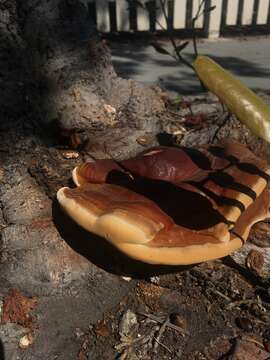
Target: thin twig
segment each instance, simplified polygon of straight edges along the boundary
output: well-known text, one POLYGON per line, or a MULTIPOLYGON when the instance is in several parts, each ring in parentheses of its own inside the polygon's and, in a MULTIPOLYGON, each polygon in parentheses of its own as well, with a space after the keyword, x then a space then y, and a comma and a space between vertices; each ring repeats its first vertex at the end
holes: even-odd
POLYGON ((148 336, 140 336, 142 337, 138 337, 129 341, 125 341, 120 344, 116 345, 115 348, 116 350, 121 351, 126 348, 128 347, 132 347, 134 345, 138 343, 142 343, 143 344, 149 341, 150 339, 150 337, 148 336))
POLYGON ((263 343, 262 343, 259 341, 248 336, 242 336, 242 339, 255 344, 259 346, 261 349, 265 349, 263 343))
POLYGON ((160 340, 162 336, 166 329, 166 328, 170 321, 169 322, 169 318, 167 318, 161 326, 159 330, 156 338, 154 338, 155 342, 153 349, 154 353, 158 352, 157 351, 158 346, 160 342, 160 340))
MULTIPOLYGON (((191 27, 193 31, 192 32, 192 39, 195 56, 197 58, 199 54, 198 51, 197 40, 196 33, 195 24, 198 19, 203 13, 203 11, 201 14, 201 10, 204 4, 205 4, 205 0, 202 0, 199 4, 198 10, 195 16, 192 20, 192 22, 191 27)), ((203 90, 206 90, 206 88, 204 84, 201 80, 199 77, 199 79, 200 83, 203 90)))
POLYGON ((169 19, 167 15, 165 7, 165 3, 161 0, 159 0, 162 11, 165 18, 166 23, 169 37, 170 40, 174 49, 176 55, 179 61, 183 63, 194 71, 194 69, 192 65, 181 56, 177 48, 177 45, 173 36, 170 29, 169 19))
POLYGON ((164 317, 159 317, 152 314, 150 314, 142 312, 138 312, 138 314, 143 316, 149 318, 149 319, 159 323, 163 323, 164 321, 164 317))
POLYGON ((227 296, 219 291, 215 289, 209 288, 209 290, 223 298, 228 301, 231 301, 231 299, 227 296))
MULTIPOLYGON (((174 49, 175 55, 175 56, 172 54, 167 54, 169 55, 176 60, 183 63, 190 68, 195 72, 195 71, 192 65, 186 60, 181 56, 177 48, 177 45, 174 39, 169 22, 169 18, 168 18, 165 6, 165 2, 161 0, 159 0, 162 12, 165 18, 167 28, 165 28, 161 22, 157 19, 155 19, 156 24, 158 24, 162 30, 166 31, 167 30, 169 37, 171 43, 174 49)), ((149 13, 150 13, 150 10, 145 6, 141 4, 141 7, 149 13)))
POLYGON ((162 30, 166 31, 166 29, 157 18, 156 20, 155 20, 157 24, 161 27, 162 30))
POLYGON ((214 142, 217 138, 218 133, 219 133, 222 128, 227 122, 230 118, 232 114, 229 111, 224 118, 224 119, 220 125, 218 127, 214 134, 211 142, 214 142))
POLYGON ((168 352, 172 353, 172 352, 166 345, 162 343, 156 338, 153 339, 157 342, 155 343, 161 346, 167 350, 168 352))
POLYGON ((225 299, 226 300, 230 302, 231 302, 231 299, 229 297, 217 290, 215 285, 207 275, 198 270, 192 269, 194 270, 190 270, 189 274, 198 281, 199 280, 201 279, 207 283, 208 287, 209 290, 225 299))
POLYGON ((193 32, 193 36, 192 36, 194 52, 196 57, 198 56, 198 52, 197 41, 195 30, 195 24, 198 19, 202 14, 201 12, 200 14, 203 4, 204 6, 205 0, 201 0, 199 4, 199 6, 197 12, 195 16, 192 20, 192 24, 191 25, 193 32))
POLYGON ((167 112, 171 114, 173 116, 177 117, 177 123, 183 123, 187 120, 183 117, 182 116, 179 120, 180 114, 174 111, 168 109, 167 112))
MULTIPOLYGON (((164 321, 164 317, 158 317, 154 315, 141 312, 138 312, 138 314, 146 317, 158 323, 163 323, 164 321)), ((167 326, 179 332, 184 335, 184 334, 188 334, 188 331, 185 330, 178 326, 173 324, 170 322, 168 322, 167 326)))
POLYGON ((232 309, 234 307, 238 307, 242 305, 251 305, 255 303, 257 304, 257 300, 251 299, 244 299, 242 300, 231 302, 225 307, 228 309, 232 309))

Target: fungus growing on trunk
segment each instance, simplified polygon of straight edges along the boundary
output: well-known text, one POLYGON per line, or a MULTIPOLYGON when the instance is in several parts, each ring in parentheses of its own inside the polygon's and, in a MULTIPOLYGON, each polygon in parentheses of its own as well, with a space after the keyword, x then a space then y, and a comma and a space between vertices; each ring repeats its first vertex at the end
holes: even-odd
POLYGON ((165 147, 154 148, 141 153, 137 157, 119 162, 112 160, 99 160, 79 166, 73 170, 73 180, 78 187, 74 189, 64 188, 60 189, 57 194, 58 201, 71 218, 88 231, 104 237, 121 251, 131 257, 148 263, 175 265, 196 263, 222 257, 241 247, 247 239, 251 225, 268 217, 270 195, 267 188, 270 172, 270 166, 263 160, 255 156, 245 146, 235 143, 229 142, 221 146, 209 146, 198 149, 165 147))

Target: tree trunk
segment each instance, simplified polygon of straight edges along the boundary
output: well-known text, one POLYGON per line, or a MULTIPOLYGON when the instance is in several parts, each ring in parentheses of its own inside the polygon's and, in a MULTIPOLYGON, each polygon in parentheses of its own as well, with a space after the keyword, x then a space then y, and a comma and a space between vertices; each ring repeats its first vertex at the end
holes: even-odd
POLYGON ((4 100, 11 110, 15 108, 12 101, 19 101, 27 108, 31 104, 35 119, 51 128, 57 128, 61 134, 74 144, 74 138, 77 146, 84 146, 86 150, 97 156, 127 156, 137 151, 141 147, 136 142, 137 138, 146 132, 155 134, 161 130, 161 119, 165 110, 159 89, 145 87, 131 80, 125 80, 117 77, 112 65, 109 49, 105 41, 99 38, 88 14, 86 6, 78 0, 61 0, 53 1, 21 0, 13 1, 9 0, 13 7, 5 10, 9 17, 12 12, 14 29, 10 37, 10 46, 16 51, 18 59, 12 66, 12 71, 16 70, 12 77, 14 79, 9 96, 9 101, 4 100), (24 75, 22 80, 18 80, 18 71, 24 75), (17 96, 16 91, 22 95, 17 96))

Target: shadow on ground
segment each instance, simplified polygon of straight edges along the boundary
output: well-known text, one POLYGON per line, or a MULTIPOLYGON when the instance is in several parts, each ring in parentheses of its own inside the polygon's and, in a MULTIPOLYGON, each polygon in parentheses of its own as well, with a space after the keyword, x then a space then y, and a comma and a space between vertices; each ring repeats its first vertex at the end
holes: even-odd
MULTIPOLYGON (((138 81, 148 84, 157 84, 169 90, 178 92, 184 94, 191 94, 195 92, 202 92, 200 84, 195 74, 188 68, 184 64, 180 64, 168 56, 156 52, 151 46, 148 41, 138 41, 130 43, 111 43, 113 58, 113 62, 118 75, 127 78, 132 77, 138 81)), ((260 63, 245 59, 244 57, 239 57, 228 54, 227 56, 217 55, 206 51, 202 54, 210 57, 235 75, 243 78, 244 82, 248 81, 250 78, 257 79, 254 83, 254 88, 259 88, 260 81, 265 78, 269 78, 270 74, 270 68, 266 66, 260 65, 260 63)), ((190 63, 194 62, 195 57, 191 50, 191 44, 186 52, 182 52, 185 59, 190 63)), ((167 44, 166 48, 171 48, 167 44)))
POLYGON ((5 360, 4 349, 3 343, 1 339, 0 340, 0 360, 5 360))

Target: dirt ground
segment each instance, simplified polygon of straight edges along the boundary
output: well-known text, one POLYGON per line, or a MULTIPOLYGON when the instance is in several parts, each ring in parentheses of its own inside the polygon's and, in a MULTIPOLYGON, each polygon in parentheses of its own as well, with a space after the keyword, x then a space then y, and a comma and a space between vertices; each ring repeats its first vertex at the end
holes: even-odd
MULTIPOLYGON (((95 237, 81 229, 62 213, 55 199, 56 192, 60 187, 71 184, 71 170, 90 155, 82 150, 74 149, 71 143, 65 144, 56 136, 36 127, 27 117, 1 123, 0 130, 0 175, 1 191, 0 214, 1 239, 0 306, 1 315, 0 334, 0 358, 7 360, 15 359, 30 360, 43 359, 53 360, 146 359, 219 360, 223 359, 240 360, 270 360, 270 298, 269 223, 260 224, 252 233, 247 247, 230 257, 189 267, 150 266, 129 259, 120 254, 103 240, 95 237), (246 266, 246 258, 252 249, 260 253, 250 267, 246 266)), ((245 143, 259 155, 269 158, 268 147, 253 136, 234 119, 230 119, 220 131, 215 134, 222 121, 220 105, 216 99, 207 95, 184 98, 178 106, 165 104, 172 120, 162 122, 163 133, 156 138, 156 134, 146 133, 136 140, 142 150, 159 142, 175 143, 188 146, 229 137, 245 143), (189 112, 192 106, 192 118, 189 112)), ((268 101, 270 95, 262 94, 268 101)))

